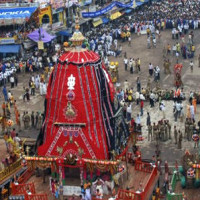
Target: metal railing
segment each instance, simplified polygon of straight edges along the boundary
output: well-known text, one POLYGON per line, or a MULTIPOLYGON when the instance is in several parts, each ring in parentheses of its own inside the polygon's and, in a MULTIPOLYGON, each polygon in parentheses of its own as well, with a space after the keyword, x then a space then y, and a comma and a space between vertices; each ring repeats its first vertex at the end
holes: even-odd
POLYGON ((150 175, 146 184, 144 187, 144 191, 140 193, 134 192, 132 191, 119 189, 117 197, 117 200, 144 200, 148 197, 146 197, 149 190, 152 185, 153 183, 154 185, 154 181, 157 175, 157 169, 156 165, 154 168, 150 163, 146 163, 138 161, 135 164, 135 170, 142 171, 142 172, 150 174, 150 175))
POLYGON ((35 194, 35 188, 34 183, 28 183, 26 184, 21 184, 15 185, 17 184, 12 184, 12 194, 15 195, 20 195, 25 194, 27 193, 27 189, 29 189, 29 191, 33 194, 35 194))
POLYGON ((167 200, 182 200, 183 199, 183 195, 180 193, 175 193, 175 189, 178 177, 177 179, 177 174, 174 170, 172 177, 171 184, 173 193, 169 193, 169 192, 168 190, 167 196, 167 200))
POLYGON ((25 200, 48 200, 48 198, 47 194, 35 194, 29 195, 25 194, 25 200))
POLYGON ((28 180, 33 174, 33 169, 30 167, 28 167, 24 173, 18 178, 18 182, 21 183, 19 184, 26 183, 27 180, 28 182, 28 180))
POLYGON ((155 184, 154 182, 158 172, 157 171, 157 167, 155 167, 151 168, 151 165, 148 163, 146 163, 148 167, 147 166, 147 171, 145 172, 150 173, 149 169, 150 171, 150 169, 152 170, 149 178, 145 186, 143 194, 143 199, 146 199, 147 197, 147 195, 149 191, 153 184, 155 184))
POLYGON ((135 170, 136 170, 148 173, 152 173, 153 169, 153 167, 150 163, 146 163, 137 161, 135 164, 135 170))
POLYGON ((181 194, 175 194, 177 193, 173 194, 167 193, 167 200, 182 200, 183 199, 183 195, 181 194))
POLYGON ((1 171, 0 172, 0 181, 2 181, 7 178, 19 169, 22 168, 21 163, 21 159, 18 159, 17 161, 7 167, 1 171))
POLYGON ((135 192, 127 190, 119 189, 118 191, 117 198, 115 199, 120 200, 144 200, 142 199, 142 195, 141 193, 139 194, 135 192))
POLYGON ((171 185, 172 183, 172 189, 174 193, 175 189, 175 188, 177 180, 177 175, 174 171, 172 178, 171 185))

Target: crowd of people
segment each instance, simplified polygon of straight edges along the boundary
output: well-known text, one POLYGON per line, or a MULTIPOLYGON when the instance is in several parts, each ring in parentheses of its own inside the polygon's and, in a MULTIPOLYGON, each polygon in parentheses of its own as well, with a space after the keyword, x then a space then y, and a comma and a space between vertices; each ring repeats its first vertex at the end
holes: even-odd
MULTIPOLYGON (((145 5, 128 16, 118 19, 100 27, 94 28, 90 31, 86 33, 91 49, 97 52, 104 57, 105 56, 113 55, 116 56, 121 52, 122 48, 118 43, 118 39, 121 39, 123 41, 128 41, 128 45, 131 45, 131 34, 135 33, 139 35, 146 31, 148 37, 152 34, 152 38, 151 38, 153 46, 156 46, 156 39, 155 34, 157 34, 159 40, 161 36, 160 30, 164 30, 167 28, 171 28, 173 38, 179 39, 180 36, 183 41, 185 34, 189 33, 189 29, 197 29, 199 25, 199 14, 198 10, 199 6, 199 1, 186 1, 176 0, 174 1, 164 1, 154 2, 150 5, 145 5)), ((193 32, 191 31, 189 35, 189 41, 192 45, 193 32)), ((150 45, 150 39, 149 42, 150 45)))
POLYGON ((21 147, 22 142, 18 134, 15 129, 14 127, 12 130, 13 131, 6 131, 3 136, 5 143, 8 155, 5 157, 3 159, 0 163, 0 170, 2 170, 14 163, 16 162, 19 157, 19 154, 17 154, 17 150, 18 152, 20 145, 21 147))
POLYGON ((13 29, 13 25, 12 27, 10 26, 3 26, 0 32, 0 37, 3 38, 14 38, 15 40, 19 40, 23 41, 27 39, 28 34, 32 32, 34 30, 34 26, 32 25, 27 24, 22 27, 24 28, 16 27, 16 29, 13 29))
POLYGON ((24 124, 24 129, 36 128, 38 130, 42 127, 42 123, 44 118, 44 115, 39 112, 36 112, 36 114, 33 110, 31 114, 27 113, 29 112, 24 112, 22 117, 24 124))
POLYGON ((5 169, 17 161, 18 158, 17 155, 13 152, 11 153, 6 157, 0 161, 0 171, 4 170, 5 169))
POLYGON ((13 31, 2 31, 4 32, 0 32, 0 37, 3 38, 8 38, 13 37, 17 34, 13 31))
MULTIPOLYGON (((185 59, 193 59, 195 53, 194 32, 189 29, 197 29, 199 26, 200 13, 199 15, 200 2, 193 0, 188 1, 180 0, 169 1, 154 2, 150 5, 145 5, 141 8, 135 11, 133 15, 125 16, 100 27, 94 28, 85 34, 89 42, 89 48, 97 53, 103 58, 106 65, 109 66, 109 56, 122 56, 123 49, 122 44, 126 42, 128 46, 133 45, 131 39, 133 34, 137 37, 145 33, 147 36, 147 49, 155 48, 162 37, 162 31, 168 28, 172 29, 172 34, 173 44, 166 44, 163 49, 164 71, 167 75, 171 73, 170 67, 171 65, 170 58, 175 57, 178 64, 181 56, 185 59)), ((185 97, 182 89, 177 98, 176 91, 166 90, 165 96, 160 92, 154 91, 151 87, 151 77, 156 83, 160 81, 160 67, 149 62, 148 69, 149 78, 146 88, 142 87, 140 77, 137 78, 135 90, 126 79, 123 88, 117 88, 117 96, 123 109, 123 114, 129 126, 138 132, 142 133, 142 126, 141 119, 144 114, 144 102, 149 101, 150 108, 154 108, 155 104, 159 104, 158 108, 162 114, 162 120, 153 123, 149 112, 147 114, 146 125, 148 130, 147 141, 160 141, 164 142, 172 139, 180 150, 182 146, 183 137, 190 142, 194 133, 199 130, 196 125, 195 120, 196 106, 194 96, 190 95, 193 99, 189 101, 186 114, 184 111, 183 101, 185 97), (174 100, 173 107, 174 122, 179 121, 183 122, 186 115, 184 135, 176 125, 172 126, 171 122, 166 118, 166 107, 165 100, 174 100), (134 102, 139 108, 140 112, 133 117, 133 108, 134 102)), ((7 90, 9 84, 11 88, 18 87, 18 77, 19 73, 23 74, 31 72, 30 78, 26 86, 24 86, 22 96, 24 102, 29 100, 38 93, 41 95, 46 95, 47 89, 47 82, 57 59, 62 51, 62 49, 56 52, 55 47, 55 43, 51 43, 47 51, 42 52, 37 50, 27 59, 22 58, 18 58, 8 61, 2 61, 0 65, 0 87, 2 87, 5 102, 2 105, 3 113, 0 120, 7 120, 12 119, 12 115, 11 108, 14 108, 16 124, 19 132, 23 121, 25 130, 32 128, 41 129, 44 118, 43 114, 35 111, 29 112, 25 111, 22 116, 17 108, 15 99, 12 90, 7 90)), ((7 150, 11 156, 2 161, 1 165, 1 169, 16 161, 16 154, 13 153, 11 144, 20 145, 21 140, 18 134, 15 130, 8 130, 5 123, 1 123, 7 150)), ((141 68, 141 62, 140 58, 132 57, 128 58, 125 51, 123 58, 125 71, 130 71, 131 74, 136 73, 140 74, 141 68)), ((90 187, 82 186, 82 199, 84 195, 89 200, 91 199, 91 194, 90 187)), ((59 185, 56 180, 52 180, 52 193, 58 199, 58 189, 59 185)), ((103 196, 102 190, 96 188, 95 195, 97 199, 101 199, 103 196)), ((1 36, 12 37, 14 33, 8 32, 1 36)), ((28 31, 20 36, 25 39, 28 31)), ((198 146, 195 142, 195 147, 198 146)))
POLYGON ((3 114, 0 115, 1 121, 2 132, 4 132, 9 131, 9 127, 15 124, 18 131, 22 131, 22 127, 26 130, 30 128, 39 130, 42 126, 42 123, 44 118, 44 114, 38 111, 36 112, 32 111, 29 115, 29 112, 28 111, 24 111, 23 115, 20 115, 20 113, 14 104, 14 113, 11 112, 10 103, 10 102, 5 103, 4 101, 2 105, 3 114), (9 119, 10 120, 12 124, 7 124, 9 123, 9 119), (15 118, 15 122, 11 120, 15 118), (22 126, 22 122, 23 122, 23 126, 22 126))
MULTIPOLYGON (((199 119, 194 119, 197 112, 197 101, 196 97, 192 91, 190 93, 187 105, 184 106, 183 102, 186 98, 183 89, 178 88, 173 91, 166 90, 164 96, 160 91, 153 90, 155 91, 150 90, 147 96, 148 87, 142 89, 140 79, 138 76, 136 83, 137 88, 135 92, 127 80, 124 83, 124 87, 117 90, 117 96, 123 109, 123 113, 125 118, 130 126, 136 131, 142 133, 141 127, 143 126, 141 119, 143 115, 144 111, 144 102, 150 101, 149 102, 150 109, 151 108, 155 107, 156 102, 161 113, 161 120, 157 123, 151 123, 150 114, 148 111, 147 116, 147 121, 146 125, 148 130, 148 135, 147 137, 149 141, 155 141, 159 140, 163 142, 173 138, 171 133, 172 127, 171 123, 176 124, 176 122, 179 121, 183 124, 185 120, 185 129, 183 135, 181 129, 177 129, 176 125, 174 127, 174 138, 175 144, 178 144, 178 148, 181 148, 182 140, 184 138, 189 141, 193 140, 192 138, 195 133, 199 134, 200 130, 200 123, 199 119), (171 111, 174 117, 174 122, 166 117, 166 110, 170 110, 166 106, 166 100, 172 101, 173 106, 171 111), (135 105, 139 108, 140 112, 133 117, 133 111, 135 105)), ((198 145, 195 143, 196 147, 198 145)))

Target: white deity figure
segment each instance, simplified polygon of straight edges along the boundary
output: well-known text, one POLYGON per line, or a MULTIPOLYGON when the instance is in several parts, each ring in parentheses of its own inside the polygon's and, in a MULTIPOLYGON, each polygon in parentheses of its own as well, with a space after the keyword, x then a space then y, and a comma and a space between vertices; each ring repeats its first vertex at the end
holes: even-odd
POLYGON ((75 77, 71 74, 68 78, 67 86, 68 84, 68 90, 74 90, 75 82, 75 77))

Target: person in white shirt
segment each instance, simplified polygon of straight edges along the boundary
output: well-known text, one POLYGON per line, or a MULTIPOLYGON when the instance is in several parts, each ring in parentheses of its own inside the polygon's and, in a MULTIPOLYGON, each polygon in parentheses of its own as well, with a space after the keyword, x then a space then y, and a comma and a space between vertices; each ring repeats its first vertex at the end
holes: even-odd
POLYGON ((160 111, 161 110, 163 115, 163 119, 165 119, 165 106, 164 101, 161 101, 160 107, 160 111))
POLYGON ((46 95, 47 91, 47 86, 45 82, 43 84, 43 94, 46 95))
POLYGON ((139 127, 140 127, 141 123, 140 115, 138 114, 137 113, 136 122, 136 126, 139 127))
POLYGON ((35 78, 33 74, 31 77, 32 82, 35 82, 35 78))
POLYGON ((20 142, 21 140, 18 135, 18 133, 16 133, 16 135, 13 139, 17 147, 21 146, 20 145, 20 142))
POLYGON ((131 36, 129 36, 128 39, 128 45, 131 46, 131 36))
POLYGON ((40 95, 44 95, 43 90, 43 82, 40 82, 39 88, 40 90, 40 95))
POLYGON ((193 71, 193 65, 194 67, 193 61, 190 61, 190 69, 192 73, 193 71))
POLYGON ((188 36, 188 42, 191 46, 192 42, 192 35, 190 33, 188 36))
MULTIPOLYGON (((198 28, 198 20, 194 20, 194 30, 198 28)), ((189 27, 189 25, 187 26, 189 27)), ((190 28, 188 28, 188 29, 189 29, 190 28)))
POLYGON ((144 101, 145 99, 144 95, 141 93, 140 92, 139 99, 144 101))
POLYGON ((126 115, 127 121, 128 123, 131 119, 132 109, 132 104, 130 103, 127 108, 127 114, 126 115))
POLYGON ((117 39, 114 40, 115 50, 117 50, 118 46, 118 44, 117 39))
POLYGON ((174 44, 172 48, 173 54, 174 57, 176 54, 176 45, 174 44))
POLYGON ((176 51, 176 55, 177 63, 178 65, 179 59, 179 53, 180 52, 176 51))
POLYGON ((108 65, 108 63, 109 61, 107 56, 104 57, 104 62, 107 67, 108 65))
POLYGON ((125 71, 127 71, 128 65, 128 59, 126 58, 124 58, 125 71))
POLYGON ((131 57, 129 61, 130 73, 133 74, 133 59, 131 57))
POLYGON ((10 89, 8 92, 8 99, 11 99, 12 94, 11 93, 10 89))
POLYGON ((138 106, 139 103, 140 95, 138 91, 136 91, 135 96, 136 102, 138 106))
POLYGON ((176 29, 174 27, 172 30, 172 39, 175 39, 176 31, 176 29))
POLYGON ((10 81, 10 77, 11 73, 10 69, 6 69, 7 79, 9 83, 10 81))
POLYGON ((85 193, 85 199, 87 200, 91 200, 92 199, 91 194, 91 192, 90 187, 88 188, 86 188, 85 193))
POLYGON ((154 107, 155 95, 151 90, 150 99, 150 106, 153 107, 154 107))
POLYGON ((149 64, 149 75, 152 76, 153 74, 153 66, 150 62, 149 64))
POLYGON ((14 76, 12 74, 10 78, 11 88, 14 88, 14 81, 15 83, 14 76))
POLYGON ((195 116, 194 107, 191 103, 190 108, 190 112, 191 118, 194 122, 195 119, 195 116))
POLYGON ((153 44, 156 49, 156 38, 154 36, 153 43, 153 44))
POLYGON ((156 68, 158 75, 158 80, 160 80, 160 69, 158 65, 156 68))
POLYGON ((181 36, 182 34, 182 27, 180 26, 178 26, 178 29, 181 36))
POLYGON ((40 79, 39 75, 36 75, 35 79, 35 83, 36 89, 39 89, 40 83, 40 79))
POLYGON ((157 66, 158 67, 154 67, 154 81, 157 82, 160 80, 160 68, 157 66))

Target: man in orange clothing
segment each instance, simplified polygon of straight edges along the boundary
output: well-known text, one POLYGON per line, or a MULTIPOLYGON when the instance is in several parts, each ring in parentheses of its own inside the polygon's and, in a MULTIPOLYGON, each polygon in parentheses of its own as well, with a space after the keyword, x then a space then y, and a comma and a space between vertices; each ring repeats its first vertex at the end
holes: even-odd
POLYGON ((6 104, 7 103, 3 102, 2 107, 3 112, 3 116, 6 116, 6 104))
POLYGON ((196 115, 196 107, 197 101, 195 97, 193 97, 192 102, 193 107, 194 105, 194 111, 196 115))
POLYGON ((18 110, 17 109, 15 113, 16 123, 17 127, 18 125, 18 130, 21 131, 21 125, 20 118, 20 114, 18 110))

